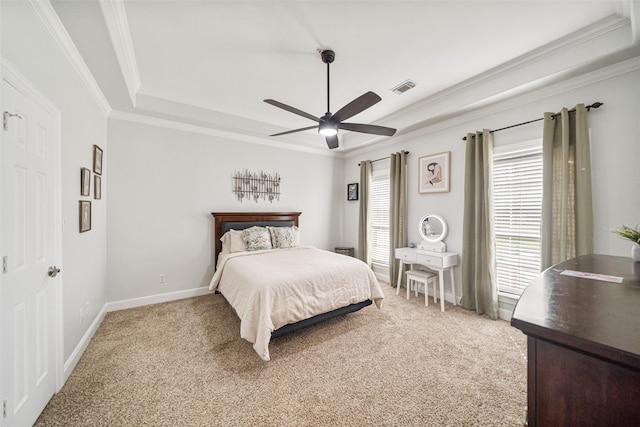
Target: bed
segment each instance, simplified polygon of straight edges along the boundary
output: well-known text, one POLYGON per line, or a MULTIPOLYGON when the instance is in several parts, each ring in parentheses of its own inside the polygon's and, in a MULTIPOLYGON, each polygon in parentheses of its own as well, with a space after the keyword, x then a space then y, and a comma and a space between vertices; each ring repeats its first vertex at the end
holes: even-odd
POLYGON ((300 212, 275 213, 271 212, 214 212, 215 265, 216 269, 209 288, 222 294, 233 308, 240 319, 240 336, 252 343, 255 351, 265 361, 270 360, 269 343, 272 338, 312 325, 330 318, 359 310, 373 303, 379 308, 384 296, 379 284, 370 268, 359 259, 307 246, 300 246, 298 234, 298 219, 300 212))

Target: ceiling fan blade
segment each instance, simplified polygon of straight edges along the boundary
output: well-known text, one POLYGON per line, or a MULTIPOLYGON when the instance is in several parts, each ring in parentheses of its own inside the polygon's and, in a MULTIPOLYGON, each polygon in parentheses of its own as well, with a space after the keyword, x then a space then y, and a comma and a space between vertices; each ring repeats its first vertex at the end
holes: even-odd
POLYGON ((339 145, 338 136, 336 135, 332 136, 326 136, 326 141, 329 148, 329 149, 333 149, 338 148, 339 145))
POLYGON ((348 123, 340 123, 338 128, 350 131, 372 134, 388 136, 392 136, 396 133, 396 129, 375 125, 368 124, 348 123))
POLYGON ((373 92, 370 91, 366 93, 355 99, 346 105, 333 115, 332 118, 340 122, 349 118, 357 114, 374 105, 382 99, 379 96, 373 92))
POLYGON ((308 127, 291 130, 274 134, 268 136, 277 136, 304 131, 313 129, 317 129, 317 125, 313 125, 315 126, 310 126, 308 127))
POLYGON ((319 118, 303 111, 274 100, 272 99, 265 99, 264 102, 298 115, 310 119, 319 123, 320 119, 319 118))

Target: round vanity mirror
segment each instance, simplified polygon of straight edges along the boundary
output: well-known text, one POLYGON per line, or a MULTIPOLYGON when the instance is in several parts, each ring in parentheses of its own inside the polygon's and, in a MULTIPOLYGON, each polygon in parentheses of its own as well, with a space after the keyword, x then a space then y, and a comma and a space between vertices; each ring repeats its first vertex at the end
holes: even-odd
POLYGON ((447 223, 441 215, 433 214, 424 215, 419 222, 419 233, 423 240, 421 247, 425 249, 432 247, 444 248, 444 244, 442 242, 446 236, 448 231, 447 223))

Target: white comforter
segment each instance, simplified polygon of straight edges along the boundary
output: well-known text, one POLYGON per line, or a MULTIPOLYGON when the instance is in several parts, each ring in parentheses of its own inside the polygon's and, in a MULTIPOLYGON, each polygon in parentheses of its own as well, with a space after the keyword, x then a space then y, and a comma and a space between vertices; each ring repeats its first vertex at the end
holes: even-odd
POLYGON ((366 264, 355 258, 310 247, 294 248, 220 254, 216 271, 210 284, 210 290, 219 290, 235 310, 241 321, 241 337, 252 343, 255 350, 264 361, 270 360, 268 345, 273 331, 285 325, 371 298, 380 309, 384 295, 376 277, 366 264))

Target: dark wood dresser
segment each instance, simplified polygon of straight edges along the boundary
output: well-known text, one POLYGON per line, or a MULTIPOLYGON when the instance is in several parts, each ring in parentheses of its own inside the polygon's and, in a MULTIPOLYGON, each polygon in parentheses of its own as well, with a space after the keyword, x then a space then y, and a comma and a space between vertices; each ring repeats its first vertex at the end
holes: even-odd
POLYGON ((640 263, 634 263, 631 258, 600 255, 585 255, 558 264, 542 272, 525 291, 516 306, 510 324, 527 334, 528 358, 528 426, 640 426, 640 263), (622 277, 622 284, 562 275, 563 270, 570 270, 622 277))

